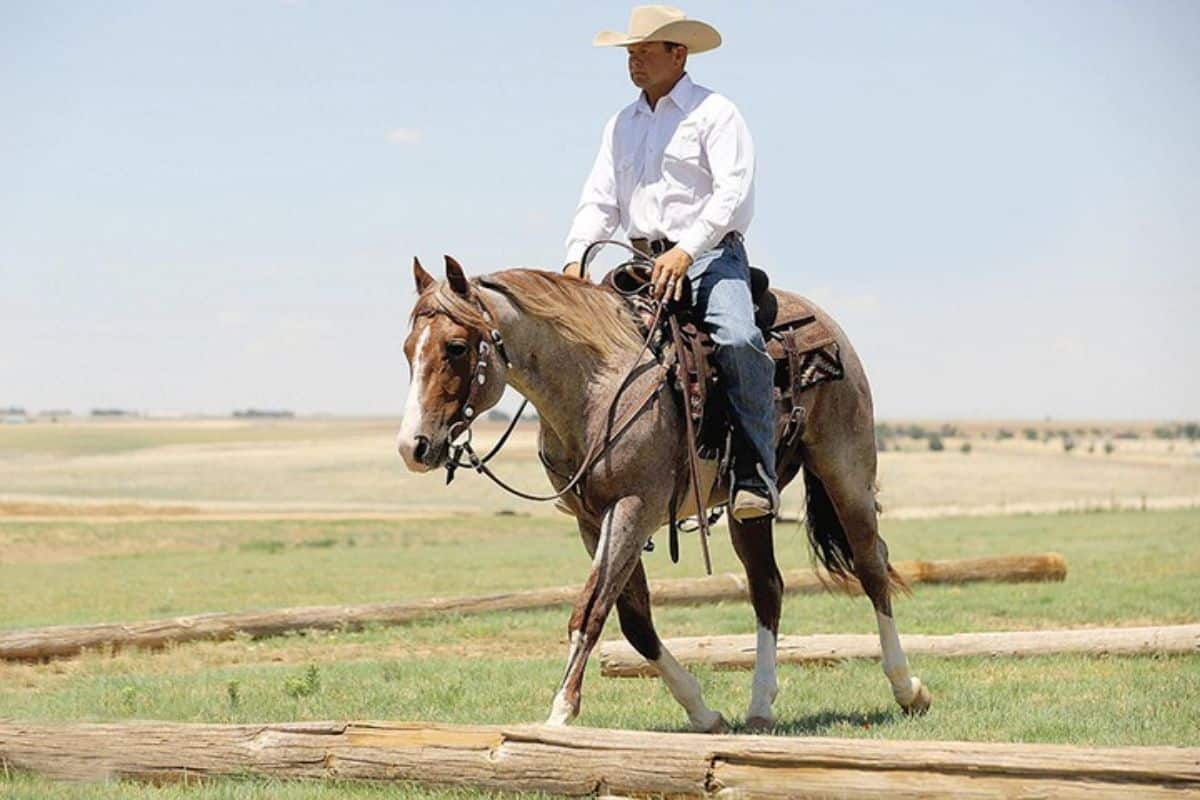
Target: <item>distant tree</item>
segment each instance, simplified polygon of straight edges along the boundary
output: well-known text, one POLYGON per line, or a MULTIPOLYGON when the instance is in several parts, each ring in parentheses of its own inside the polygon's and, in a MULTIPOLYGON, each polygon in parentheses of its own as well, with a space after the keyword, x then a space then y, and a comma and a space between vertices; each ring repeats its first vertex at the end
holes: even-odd
POLYGON ((493 409, 486 413, 486 420, 490 422, 505 423, 511 421, 511 416, 505 411, 498 409, 493 409))
POLYGON ((1111 454, 1115 449, 1115 444, 1111 441, 1106 441, 1104 445, 1104 451, 1106 455, 1111 454))
POLYGON ((917 439, 924 439, 930 434, 920 425, 912 424, 907 429, 907 433, 910 438, 917 439))
POLYGON ((268 409, 246 408, 248 409, 236 410, 232 413, 234 418, 294 418, 294 412, 286 409, 268 409))
POLYGON ((1153 433, 1154 437, 1160 439, 1174 439, 1177 434, 1177 428, 1169 426, 1158 426, 1154 428, 1153 433))
POLYGON ((956 437, 958 434, 958 430, 956 426, 949 424, 943 424, 940 429, 940 436, 948 438, 956 437))
POLYGON ((969 454, 972 450, 972 446, 970 442, 964 441, 960 446, 960 452, 965 454, 969 454))
POLYGON ((931 451, 939 452, 944 450, 945 448, 944 444, 941 438, 938 434, 930 434, 928 437, 928 446, 931 451))
POLYGON ((1008 429, 1002 428, 997 431, 997 440, 1001 440, 1010 439, 1014 437, 1014 433, 1008 429))
POLYGON ((1024 438, 1031 441, 1036 441, 1039 435, 1037 429, 1033 428, 1025 428, 1023 431, 1024 438))
POLYGON ((90 415, 94 417, 119 417, 138 416, 137 412, 127 410, 118 408, 95 408, 90 410, 90 415))
POLYGON ((1075 440, 1069 435, 1062 437, 1062 445, 1064 452, 1070 453, 1076 446, 1075 440))

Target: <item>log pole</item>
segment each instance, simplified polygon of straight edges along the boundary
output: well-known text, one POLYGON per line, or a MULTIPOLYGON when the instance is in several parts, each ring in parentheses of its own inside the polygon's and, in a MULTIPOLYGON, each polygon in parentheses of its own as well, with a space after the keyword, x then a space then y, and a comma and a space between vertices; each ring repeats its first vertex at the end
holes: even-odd
MULTIPOLYGON (((1068 653, 1123 655, 1170 653, 1200 653, 1200 624, 1174 626, 969 633, 946 635, 901 635, 901 642, 907 656, 918 654, 944 657, 1013 657, 1068 653)), ((834 634, 779 636, 777 659, 782 664, 830 663, 848 659, 880 659, 880 646, 878 635, 834 634)), ((732 635, 676 638, 665 640, 662 645, 682 664, 706 664, 717 669, 751 670, 755 663, 756 642, 754 636, 732 635)), ((603 641, 599 647, 602 675, 609 677, 632 677, 657 675, 657 671, 624 641, 603 641)))
POLYGON ((214 725, 173 723, 49 724, 0 721, 0 761, 6 767, 74 781, 119 778, 159 782, 251 774, 293 779, 355 779, 583 796, 603 795, 705 797, 794 796, 881 797, 973 796, 978 797, 1043 796, 1074 798, 1200 796, 1200 748, 1164 747, 1087 748, 1063 745, 885 741, 862 739, 682 734, 523 725, 483 726, 371 722, 322 722, 255 725, 214 725))
MULTIPOLYGON (((138 622, 64 626, 0 632, 0 659, 33 661, 75 656, 87 649, 162 648, 171 643, 229 639, 239 634, 262 638, 299 630, 353 630, 369 625, 395 625, 448 616, 550 608, 573 604, 580 590, 574 585, 478 596, 430 599, 391 604, 298 607, 227 613, 210 613, 138 622)), ((893 565, 909 583, 967 583, 979 581, 1062 581, 1066 574, 1065 559, 1056 553, 942 561, 912 561, 893 565)), ((654 602, 659 605, 694 604, 748 597, 744 575, 731 573, 705 577, 654 581, 650 586, 654 602)), ((812 570, 795 570, 784 575, 788 593, 811 593, 825 590, 828 581, 812 570)))

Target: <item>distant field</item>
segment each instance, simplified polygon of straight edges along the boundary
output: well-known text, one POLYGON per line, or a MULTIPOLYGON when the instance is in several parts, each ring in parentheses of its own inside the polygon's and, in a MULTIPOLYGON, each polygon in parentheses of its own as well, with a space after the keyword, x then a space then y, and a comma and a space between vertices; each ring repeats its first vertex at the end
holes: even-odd
MULTIPOLYGON (((302 420, 264 423, 180 422, 20 427, 26 448, 0 435, 0 629, 147 618, 271 606, 388 601, 581 583, 589 565, 571 519, 485 489, 472 474, 447 490, 440 476, 407 476, 391 450, 393 422, 302 420)), ((942 453, 910 438, 883 454, 883 532, 894 559, 927 559, 1052 550, 1065 554, 1070 571, 1064 584, 922 586, 896 604, 901 632, 920 633, 1196 622, 1200 615, 1200 509, 1109 511, 1116 501, 1200 496, 1200 468, 1190 445, 1147 439, 1119 443, 1113 453, 1065 452, 1056 442, 984 438, 948 437, 942 453), (1033 501, 1092 509, 1086 512, 980 515, 994 505, 1012 511, 1033 501), (968 454, 949 442, 971 442, 968 454)), ((397 627, 175 646, 158 653, 96 653, 43 665, 0 664, 0 717, 60 720, 160 719, 215 722, 382 718, 469 722, 523 722, 544 719, 565 659, 567 609, 450 618, 397 627)), ((876 663, 781 668, 777 734, 906 739, 1200 745, 1200 656, 1133 658, 1058 656, 1017 660, 913 658, 914 668, 935 693, 934 710, 921 720, 902 717, 876 663)), ((481 793, 343 784, 305 785, 246 779, 196 786, 136 787, 122 782, 69 788, 32 776, 0 774, 0 796, 196 800, 203 798, 480 797, 481 793)), ((602 679, 594 666, 585 685, 581 725, 681 730, 683 714, 658 681, 602 679)), ((818 594, 785 600, 784 632, 873 632, 874 617, 865 599, 818 594)), ((752 632, 755 622, 748 602, 657 609, 654 617, 663 636, 752 632)), ((733 720, 741 720, 749 696, 750 675, 698 670, 709 701, 733 720)), ((645 558, 652 578, 703 574, 698 544, 689 533, 680 565, 671 565, 664 546, 645 558)), ((810 563, 804 535, 798 524, 780 524, 776 534, 780 564, 789 569, 810 563)), ((540 479, 528 433, 500 460, 504 471, 535 487, 540 479)), ((738 569, 722 524, 711 542, 716 570, 738 569)), ((800 496, 789 492, 789 509, 800 508, 800 496)))
MULTIPOLYGON (((406 472, 394 449, 395 420, 301 420, 85 421, 0 427, 0 514, 54 514, 53 504, 164 505, 210 511, 443 512, 515 511, 553 516, 552 506, 516 500, 477 475, 461 473, 455 485, 445 489, 442 474, 418 476, 406 472)), ((1113 425, 1104 430, 1091 423, 1058 426, 1086 431, 1067 453, 1058 439, 1027 441, 1020 423, 997 423, 990 429, 975 423, 943 441, 944 451, 932 452, 926 440, 890 436, 880 461, 881 500, 888 512, 901 515, 1106 508, 1124 505, 1200 506, 1200 442, 1153 439, 1148 426, 1113 425), (1111 435, 1132 430, 1143 438, 1115 441, 1111 435), (1011 431, 1013 438, 996 440, 996 430, 1011 431), (1106 454, 1106 441, 1116 449, 1106 454)), ((518 485, 535 490, 549 486, 536 456, 536 423, 524 423, 493 466, 518 485)), ((785 510, 800 510, 803 490, 797 484, 784 493, 785 510)), ((490 442, 500 431, 498 424, 480 424, 479 439, 490 442)))

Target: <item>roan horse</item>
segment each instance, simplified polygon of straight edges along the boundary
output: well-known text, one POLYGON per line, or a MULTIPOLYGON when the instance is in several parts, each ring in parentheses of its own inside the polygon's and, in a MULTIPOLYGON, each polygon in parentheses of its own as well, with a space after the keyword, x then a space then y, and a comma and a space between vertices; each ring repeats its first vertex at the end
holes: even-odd
MULTIPOLYGON (((397 447, 409 469, 422 473, 446 465, 453 441, 477 416, 498 402, 507 384, 525 396, 539 412, 542 455, 550 482, 560 491, 585 462, 579 491, 563 493, 559 505, 575 517, 593 565, 569 619, 569 650, 564 678, 554 698, 548 724, 566 724, 578 715, 585 664, 615 603, 624 637, 655 667, 697 731, 720 732, 728 727, 722 715, 706 706, 699 683, 663 646, 653 626, 648 585, 640 554, 653 533, 667 523, 674 478, 686 472, 683 413, 676 403, 659 401, 665 385, 659 365, 644 349, 633 315, 619 296, 585 280, 536 270, 512 269, 469 281, 456 261, 446 256, 446 280, 439 283, 414 260, 417 298, 404 348, 411 368, 411 382, 397 447), (628 423, 616 431, 612 421, 623 414, 628 423)), ((883 668, 898 704, 908 713, 924 712, 932 702, 928 689, 909 670, 892 616, 891 592, 904 586, 888 564, 887 547, 877 533, 876 454, 870 390, 859 359, 841 329, 817 309, 818 317, 835 330, 846 377, 807 389, 802 399, 807 414, 800 455, 807 493, 808 535, 818 558, 834 577, 856 576, 876 609, 883 668)), ((750 523, 728 522, 734 549, 744 566, 757 621, 756 666, 745 728, 760 731, 774 725, 773 703, 777 692, 776 649, 783 585, 774 556, 770 517, 750 523)), ((720 479, 702 505, 707 508, 726 502, 729 487, 720 479)), ((680 516, 697 511, 691 495, 680 508, 680 516)), ((779 464, 780 475, 796 475, 797 465, 779 464)))

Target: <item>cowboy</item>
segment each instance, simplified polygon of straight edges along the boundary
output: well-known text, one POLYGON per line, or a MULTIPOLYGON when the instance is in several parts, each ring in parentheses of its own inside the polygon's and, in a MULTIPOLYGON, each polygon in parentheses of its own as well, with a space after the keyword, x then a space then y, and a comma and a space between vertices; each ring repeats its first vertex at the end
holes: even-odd
POLYGON ((599 152, 585 184, 567 240, 566 274, 587 277, 580 261, 589 243, 611 237, 618 224, 624 227, 634 247, 653 259, 652 290, 656 297, 682 298, 685 279, 716 348, 715 357, 734 418, 734 483, 730 514, 742 521, 775 514, 778 504, 774 446, 773 364, 755 321, 743 238, 753 215, 754 152, 749 130, 737 109, 727 98, 693 82, 686 71, 688 56, 718 48, 722 38, 710 24, 688 19, 680 9, 649 4, 633 8, 627 33, 605 31, 596 35, 593 45, 625 47, 632 84, 642 90, 637 100, 614 115, 604 127, 599 152))

